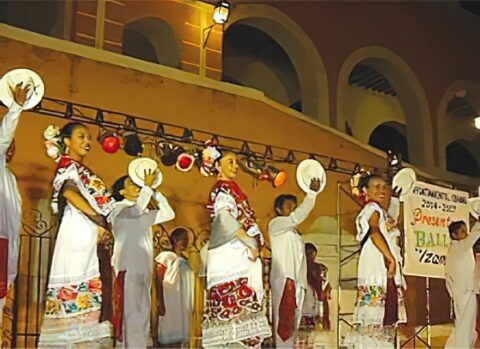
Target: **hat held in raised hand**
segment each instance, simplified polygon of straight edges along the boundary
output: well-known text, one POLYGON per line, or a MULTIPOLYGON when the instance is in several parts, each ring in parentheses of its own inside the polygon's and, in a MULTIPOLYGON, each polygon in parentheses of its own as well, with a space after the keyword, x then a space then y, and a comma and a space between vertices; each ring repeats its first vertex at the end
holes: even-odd
POLYGON ((296 176, 298 185, 303 191, 307 193, 311 191, 310 187, 312 179, 316 178, 320 180, 320 187, 318 193, 324 190, 327 180, 325 171, 322 165, 317 160, 311 159, 306 159, 299 163, 297 167, 296 176))
POLYGON ((25 110, 31 109, 39 103, 43 97, 45 88, 42 80, 36 72, 28 69, 15 69, 6 73, 0 80, 0 100, 6 107, 10 108, 15 101, 12 91, 15 91, 15 87, 19 84, 22 89, 29 85, 29 90, 27 94, 25 102, 22 107, 25 110))
POLYGON ((131 180, 137 185, 141 187, 145 186, 144 181, 146 173, 150 173, 157 172, 157 177, 152 185, 153 189, 157 188, 162 182, 163 178, 162 174, 159 169, 156 161, 150 158, 145 157, 141 157, 133 160, 129 163, 128 170, 128 174, 131 180))

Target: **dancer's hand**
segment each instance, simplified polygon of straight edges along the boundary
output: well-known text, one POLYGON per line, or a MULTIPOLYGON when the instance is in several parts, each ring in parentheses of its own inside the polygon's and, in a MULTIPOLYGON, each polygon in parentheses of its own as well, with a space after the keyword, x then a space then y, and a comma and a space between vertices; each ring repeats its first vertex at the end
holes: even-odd
POLYGON ((20 83, 16 85, 14 89, 13 88, 13 87, 9 85, 9 88, 12 95, 15 101, 19 106, 23 106, 26 101, 27 97, 27 95, 30 89, 30 85, 27 84, 24 88, 21 88, 22 83, 20 83))
POLYGON ((157 177, 158 173, 158 169, 153 171, 150 169, 146 170, 144 170, 144 184, 149 187, 151 187, 155 181, 157 177))
POLYGON ((315 191, 313 192, 318 192, 320 190, 321 182, 319 178, 312 178, 311 181, 310 186, 310 190, 315 191))
POLYGON ((396 265, 395 261, 387 261, 388 265, 387 266, 387 277, 389 278, 393 278, 395 275, 396 269, 396 265))
POLYGON ((158 315, 163 316, 165 316, 166 311, 165 309, 165 305, 163 300, 157 299, 157 305, 158 315))

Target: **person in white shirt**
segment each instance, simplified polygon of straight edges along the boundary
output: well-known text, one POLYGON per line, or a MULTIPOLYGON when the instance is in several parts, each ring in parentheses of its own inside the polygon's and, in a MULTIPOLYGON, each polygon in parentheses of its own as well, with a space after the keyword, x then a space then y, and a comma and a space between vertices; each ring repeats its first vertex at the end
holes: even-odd
POLYGON ((122 341, 122 346, 128 348, 146 348, 150 335, 150 318, 151 300, 150 293, 152 281, 154 260, 153 251, 153 241, 150 226, 174 219, 175 215, 166 198, 159 192, 154 192, 151 187, 156 178, 156 173, 146 172, 144 179, 145 185, 141 189, 127 176, 118 179, 113 186, 113 197, 118 201, 108 219, 111 223, 115 241, 112 262, 116 278, 115 285, 116 290, 114 300, 115 313, 114 320, 116 338, 122 341), (153 196, 158 209, 149 210, 148 206, 153 196))
POLYGON ((15 152, 15 147, 14 136, 22 109, 22 107, 26 100, 29 89, 29 85, 22 89, 19 83, 14 89, 10 88, 14 100, 8 111, 1 120, 0 125, 0 340, 3 320, 3 308, 5 303, 8 290, 12 288, 14 282, 17 274, 19 249, 19 234, 21 218, 21 198, 17 186, 16 178, 7 166, 13 157, 15 152))
POLYGON ((190 331, 190 323, 193 313, 194 274, 186 258, 183 253, 188 247, 189 242, 188 231, 184 228, 176 228, 171 234, 169 239, 172 247, 172 251, 163 251, 159 253, 155 259, 156 265, 157 303, 159 315, 158 336, 158 340, 161 345, 169 344, 173 347, 181 346, 188 347, 190 331))
POLYGON ((270 279, 272 291, 274 326, 276 347, 293 347, 294 333, 298 328, 300 322, 303 302, 307 285, 307 272, 304 245, 301 237, 296 229, 297 225, 303 222, 314 207, 316 196, 320 188, 320 179, 312 178, 310 186, 310 190, 301 204, 297 206, 297 198, 292 195, 280 195, 275 201, 275 210, 277 217, 271 220, 268 226, 272 255, 271 275, 270 279))
POLYGON ((446 285, 450 296, 453 300, 455 317, 454 328, 446 343, 445 348, 473 348, 477 335, 475 330, 477 310, 476 294, 479 286, 475 284, 475 261, 472 248, 476 242, 480 237, 480 222, 475 223, 469 235, 465 222, 461 221, 453 222, 449 226, 449 232, 451 240, 450 246, 447 254, 445 267, 446 285))

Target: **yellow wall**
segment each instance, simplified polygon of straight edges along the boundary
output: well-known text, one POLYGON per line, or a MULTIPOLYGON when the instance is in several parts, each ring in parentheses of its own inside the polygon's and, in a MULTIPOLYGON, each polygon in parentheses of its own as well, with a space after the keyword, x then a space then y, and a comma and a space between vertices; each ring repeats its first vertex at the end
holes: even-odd
POLYGON ((385 122, 391 121, 395 121, 401 124, 405 125, 406 121, 403 110, 397 98, 377 93, 361 88, 349 87, 348 95, 347 113, 348 120, 352 129, 354 137, 364 143, 368 144, 371 133, 376 127, 385 122))

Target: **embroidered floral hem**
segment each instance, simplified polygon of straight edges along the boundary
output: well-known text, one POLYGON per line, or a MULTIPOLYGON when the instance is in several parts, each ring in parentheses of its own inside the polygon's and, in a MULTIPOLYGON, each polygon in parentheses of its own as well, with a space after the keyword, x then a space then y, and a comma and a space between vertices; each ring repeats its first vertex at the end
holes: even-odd
POLYGON ((101 279, 97 277, 77 284, 66 285, 59 287, 51 288, 47 288, 45 312, 45 318, 61 318, 70 317, 95 311, 100 310, 102 298, 101 279))
MULTIPOLYGON (((382 325, 384 320, 386 295, 385 288, 381 286, 369 285, 357 286, 357 301, 354 318, 354 323, 365 325, 382 325)), ((401 287, 397 287, 398 303, 398 319, 397 323, 407 323, 406 309, 403 294, 403 290, 401 287)))

